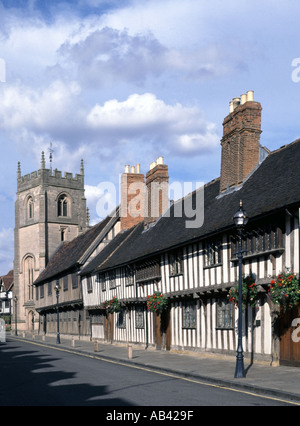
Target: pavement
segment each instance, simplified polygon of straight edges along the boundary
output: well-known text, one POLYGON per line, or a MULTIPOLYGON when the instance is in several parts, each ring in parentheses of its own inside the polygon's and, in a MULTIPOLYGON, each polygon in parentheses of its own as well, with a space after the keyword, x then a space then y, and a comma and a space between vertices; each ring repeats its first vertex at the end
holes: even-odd
POLYGON ((235 357, 228 357, 212 356, 208 354, 180 353, 171 351, 157 350, 151 348, 145 349, 144 347, 123 345, 98 342, 96 347, 94 342, 83 340, 60 339, 60 344, 56 344, 56 336, 22 335, 17 336, 6 336, 9 340, 16 339, 39 344, 95 358, 107 360, 141 368, 145 368, 176 376, 199 381, 220 387, 224 387, 295 402, 300 404, 300 367, 272 366, 255 363, 251 364, 244 360, 246 377, 238 379, 234 378, 236 360, 235 357))

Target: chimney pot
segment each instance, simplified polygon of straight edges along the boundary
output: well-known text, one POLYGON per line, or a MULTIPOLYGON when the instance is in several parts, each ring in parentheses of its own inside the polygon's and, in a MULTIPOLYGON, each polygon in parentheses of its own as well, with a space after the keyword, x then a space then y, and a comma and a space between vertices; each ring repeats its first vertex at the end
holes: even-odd
POLYGON ((241 105, 243 105, 246 101, 247 103, 247 94, 242 94, 241 97, 241 105))
POLYGON ((233 107, 234 109, 238 106, 240 105, 240 99, 239 97, 235 97, 235 99, 234 97, 232 101, 233 103, 233 107))
POLYGON ((139 162, 136 166, 136 173, 139 174, 140 174, 140 166, 139 162))
POLYGON ((129 173, 129 168, 130 166, 129 165, 125 165, 125 173, 129 173))
POLYGON ((133 166, 131 166, 131 173, 134 174, 135 172, 135 167, 133 166))
POLYGON ((254 101, 254 91, 250 90, 251 91, 247 91, 247 99, 248 103, 250 100, 251 102, 254 101))

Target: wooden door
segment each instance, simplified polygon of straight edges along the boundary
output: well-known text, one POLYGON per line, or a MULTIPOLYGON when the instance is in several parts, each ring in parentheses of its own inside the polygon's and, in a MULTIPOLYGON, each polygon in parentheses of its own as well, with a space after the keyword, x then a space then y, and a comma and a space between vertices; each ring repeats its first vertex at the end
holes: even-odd
POLYGON ((114 314, 112 313, 107 313, 106 317, 105 315, 104 326, 104 334, 105 340, 109 342, 113 342, 114 334, 114 314))
POLYGON ((285 312, 286 313, 281 312, 280 319, 280 364, 285 365, 300 366, 300 303, 292 309, 285 312))
POLYGON ((170 309, 167 309, 160 313, 154 313, 154 334, 156 349, 159 350, 163 349, 170 350, 171 342, 171 337, 170 314, 170 309))

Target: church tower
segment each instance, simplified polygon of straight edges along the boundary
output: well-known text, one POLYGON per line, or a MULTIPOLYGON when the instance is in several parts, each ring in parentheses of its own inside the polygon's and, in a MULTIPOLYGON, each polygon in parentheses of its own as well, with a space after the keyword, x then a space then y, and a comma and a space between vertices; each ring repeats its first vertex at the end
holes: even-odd
POLYGON ((55 170, 46 169, 44 153, 42 153, 41 166, 38 171, 22 176, 20 163, 18 163, 17 180, 17 195, 15 205, 15 225, 14 286, 17 299, 17 330, 33 331, 35 326, 35 295, 33 283, 45 267, 53 253, 65 241, 70 241, 88 228, 86 201, 84 191, 84 172, 83 159, 81 163, 80 173, 74 176, 70 173, 65 173, 55 170))

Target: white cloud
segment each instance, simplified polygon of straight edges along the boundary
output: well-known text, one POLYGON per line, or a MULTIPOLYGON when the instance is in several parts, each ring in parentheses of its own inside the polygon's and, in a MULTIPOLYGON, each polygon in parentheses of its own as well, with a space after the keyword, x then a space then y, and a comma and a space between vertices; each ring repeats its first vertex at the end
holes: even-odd
POLYGON ((93 129, 98 130, 99 134, 109 132, 117 137, 124 139, 128 138, 145 139, 148 137, 153 143, 165 145, 169 153, 186 154, 200 154, 203 149, 206 151, 214 149, 219 141, 215 125, 206 121, 200 109, 196 106, 190 107, 186 107, 179 103, 170 106, 151 93, 146 93, 142 95, 134 94, 128 97, 125 101, 121 102, 115 99, 106 102, 102 105, 96 104, 89 113, 87 117, 87 122, 93 129))
POLYGON ((80 91, 78 84, 74 83, 65 84, 60 81, 55 81, 44 89, 35 89, 27 86, 19 85, 11 85, 7 84, 3 86, 2 95, 2 101, 0 107, 0 126, 7 129, 26 127, 29 129, 43 130, 45 132, 49 130, 60 126, 65 127, 67 123, 65 123, 65 117, 67 112, 72 112, 74 99, 79 95, 80 91))

